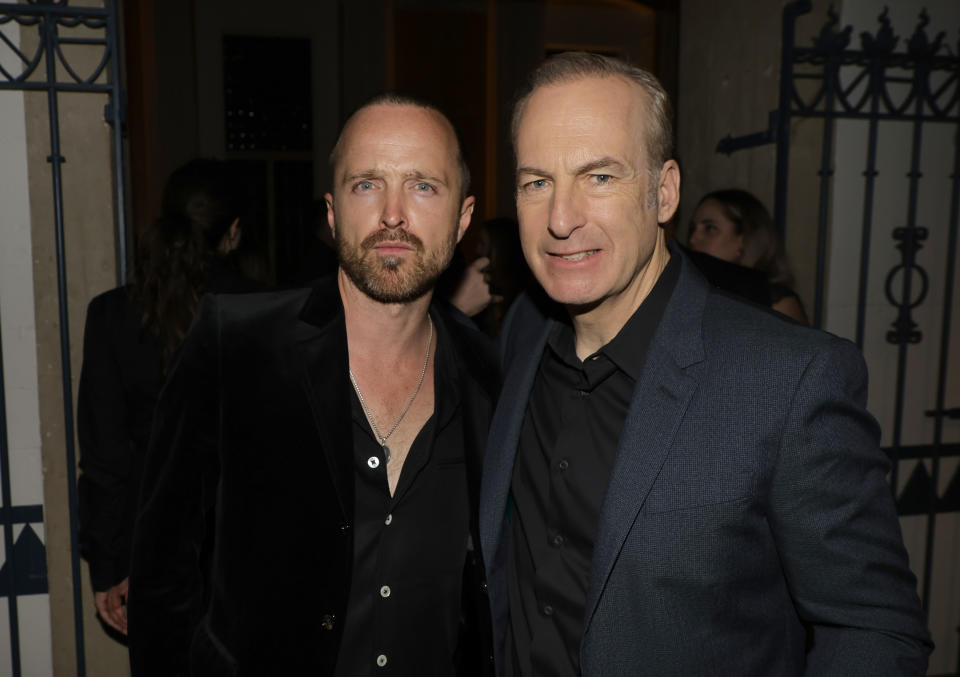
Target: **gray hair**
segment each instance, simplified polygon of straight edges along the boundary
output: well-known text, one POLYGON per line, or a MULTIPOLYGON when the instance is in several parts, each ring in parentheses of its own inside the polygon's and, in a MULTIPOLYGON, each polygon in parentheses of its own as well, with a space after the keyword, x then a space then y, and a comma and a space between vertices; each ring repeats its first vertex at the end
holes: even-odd
POLYGON ((648 163, 652 176, 656 177, 664 163, 672 157, 672 141, 671 107, 668 95, 656 77, 649 72, 620 59, 587 52, 564 52, 551 57, 542 63, 532 74, 526 86, 515 103, 511 123, 511 140, 516 151, 519 125, 526 105, 533 93, 541 87, 559 84, 591 77, 609 77, 620 76, 640 86, 646 95, 650 116, 644 132, 648 155, 648 163))

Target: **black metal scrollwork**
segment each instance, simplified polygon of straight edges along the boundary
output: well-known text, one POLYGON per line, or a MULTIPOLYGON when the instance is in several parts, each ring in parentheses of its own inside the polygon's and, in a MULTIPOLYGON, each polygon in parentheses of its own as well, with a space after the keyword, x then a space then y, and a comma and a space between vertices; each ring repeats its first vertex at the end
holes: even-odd
POLYGON ((923 303, 929 289, 929 279, 925 269, 916 263, 916 254, 928 236, 928 230, 922 227, 908 228, 901 227, 894 230, 893 237, 898 241, 897 248, 901 253, 902 261, 887 274, 885 285, 885 296, 890 304, 898 308, 898 316, 892 324, 893 328, 886 336, 888 342, 893 344, 908 343, 919 343, 922 339, 922 333, 912 318, 911 311, 923 303), (895 280, 901 274, 911 276, 910 285, 904 281, 899 285, 901 296, 897 299, 895 280), (908 289, 912 298, 905 298, 902 294, 908 289), (919 286, 913 284, 914 273, 918 278, 919 286))
MULTIPOLYGON (((853 26, 839 27, 839 17, 832 6, 825 24, 807 47, 795 47, 792 51, 792 64, 787 64, 792 85, 790 113, 811 117, 901 119, 921 98, 924 112, 916 114, 920 121, 960 122, 960 39, 953 53, 945 41, 946 32, 939 32, 932 41, 925 31, 931 19, 925 9, 920 13, 917 26, 901 52, 896 51, 901 39, 894 33, 886 8, 878 17, 879 26, 875 33, 864 31, 860 33, 860 50, 850 50, 853 26), (826 110, 825 103, 831 92, 837 109, 826 110), (901 96, 894 96, 891 87, 909 87, 901 96), (870 110, 875 95, 883 105, 875 112, 870 110), (930 84, 935 73, 945 79, 935 87, 930 84), (846 85, 836 76, 843 66, 846 85), (805 92, 796 87, 799 82, 807 85, 805 92), (899 69, 909 71, 913 76, 905 76, 899 69), (861 69, 850 74, 850 67, 861 69), (851 99, 859 91, 855 101, 851 99)), ((777 141, 777 111, 771 111, 769 128, 762 132, 736 137, 728 135, 718 143, 716 151, 725 154, 777 141)))
POLYGON ((0 3, 0 25, 14 22, 23 27, 36 27, 39 37, 35 50, 29 55, 0 32, 0 50, 10 50, 22 64, 20 72, 11 72, 0 65, 0 89, 47 89, 47 83, 34 82, 42 73, 37 70, 44 58, 53 59, 60 68, 51 69, 57 76, 56 89, 63 91, 90 91, 110 92, 112 85, 101 81, 114 52, 106 34, 111 9, 91 7, 70 7, 67 0, 31 0, 25 4, 0 3), (88 75, 80 74, 64 53, 64 46, 102 50, 99 62, 88 75))

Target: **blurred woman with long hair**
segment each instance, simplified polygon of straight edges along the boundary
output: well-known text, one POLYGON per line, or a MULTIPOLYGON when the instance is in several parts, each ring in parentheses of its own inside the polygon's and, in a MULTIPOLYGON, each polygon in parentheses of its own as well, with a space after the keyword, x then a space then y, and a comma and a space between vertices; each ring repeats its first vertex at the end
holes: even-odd
POLYGON ((174 171, 164 188, 162 216, 142 233, 136 247, 134 283, 98 295, 87 308, 78 402, 78 436, 80 445, 79 512, 81 553, 89 565, 98 613, 106 625, 126 634, 125 602, 131 542, 141 476, 156 401, 164 380, 167 363, 190 326, 199 298, 206 292, 240 292, 257 290, 258 285, 241 275, 231 255, 239 243, 245 211, 244 200, 224 162, 199 158, 174 171))
POLYGON ((760 271, 766 275, 768 286, 767 292, 773 309, 805 324, 809 323, 801 301, 792 288, 793 278, 782 243, 772 218, 762 203, 749 192, 738 189, 725 189, 708 193, 699 201, 690 225, 688 244, 691 249, 731 263, 760 271))

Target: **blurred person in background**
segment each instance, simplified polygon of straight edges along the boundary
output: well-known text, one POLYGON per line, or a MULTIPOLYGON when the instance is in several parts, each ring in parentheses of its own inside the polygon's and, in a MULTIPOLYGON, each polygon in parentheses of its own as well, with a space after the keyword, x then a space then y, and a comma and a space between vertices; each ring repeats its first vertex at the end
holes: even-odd
POLYGON ((724 189, 708 193, 698 203, 691 221, 688 239, 690 249, 730 263, 757 270, 765 274, 768 287, 759 294, 768 298, 773 309, 804 324, 809 324, 802 302, 792 287, 793 278, 785 252, 774 222, 764 205, 749 192, 738 189, 724 189))
POLYGON ((238 272, 232 253, 239 244, 245 209, 242 191, 237 190, 224 162, 199 158, 174 171, 164 189, 162 216, 142 233, 137 244, 134 282, 96 296, 87 309, 78 402, 78 434, 80 446, 79 511, 81 553, 89 565, 97 613, 107 626, 126 635, 126 602, 132 535, 144 458, 155 407, 170 357, 186 333, 199 300, 205 292, 239 292, 255 290, 258 286, 238 272))

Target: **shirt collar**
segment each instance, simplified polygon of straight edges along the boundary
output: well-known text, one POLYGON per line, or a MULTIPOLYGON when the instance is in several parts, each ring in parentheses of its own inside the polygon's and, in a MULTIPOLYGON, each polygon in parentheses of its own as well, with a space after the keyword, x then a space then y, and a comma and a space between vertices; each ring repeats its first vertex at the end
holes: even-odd
MULTIPOLYGON (((673 255, 651 291, 613 339, 594 353, 603 355, 634 380, 638 380, 645 361, 648 347, 665 311, 667 304, 679 277, 680 267, 679 256, 673 255)), ((583 370, 583 364, 575 353, 575 336, 569 316, 564 315, 555 325, 548 338, 548 345, 557 357, 570 366, 583 370)))

